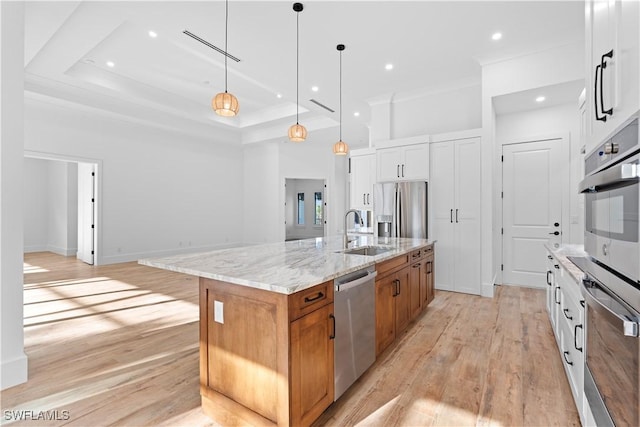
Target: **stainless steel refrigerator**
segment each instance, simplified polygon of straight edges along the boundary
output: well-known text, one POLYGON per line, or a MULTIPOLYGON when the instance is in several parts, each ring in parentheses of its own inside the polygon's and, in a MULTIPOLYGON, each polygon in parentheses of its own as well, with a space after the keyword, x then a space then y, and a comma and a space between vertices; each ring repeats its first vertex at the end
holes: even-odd
POLYGON ((424 181, 410 181, 412 182, 382 183, 374 184, 374 234, 379 237, 393 237, 428 238, 428 197, 428 183, 424 181))

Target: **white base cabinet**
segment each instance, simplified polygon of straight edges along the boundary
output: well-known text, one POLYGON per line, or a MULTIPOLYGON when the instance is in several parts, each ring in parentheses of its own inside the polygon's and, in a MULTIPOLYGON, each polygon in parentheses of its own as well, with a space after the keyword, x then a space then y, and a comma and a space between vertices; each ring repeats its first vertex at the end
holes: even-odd
POLYGON ((431 194, 430 207, 432 214, 432 224, 433 239, 438 241, 438 256, 436 260, 437 273, 435 288, 439 289, 481 295, 480 264, 481 251, 480 234, 481 180, 480 167, 480 137, 430 143, 430 165, 431 179, 429 189, 431 194))
POLYGON ((548 257, 547 290, 547 307, 560 355, 576 406, 580 415, 582 424, 585 425, 586 414, 583 389, 584 385, 584 302, 581 296, 579 285, 575 280, 556 258, 549 253, 548 257))

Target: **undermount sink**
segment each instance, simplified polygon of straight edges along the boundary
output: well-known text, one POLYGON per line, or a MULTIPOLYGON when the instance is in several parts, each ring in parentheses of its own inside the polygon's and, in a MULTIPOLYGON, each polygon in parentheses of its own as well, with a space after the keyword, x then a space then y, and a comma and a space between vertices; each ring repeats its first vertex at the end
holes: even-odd
POLYGON ((392 250, 392 248, 381 247, 373 246, 369 246, 365 247, 360 247, 344 250, 340 252, 347 254, 361 255, 370 256, 374 256, 382 254, 392 250))

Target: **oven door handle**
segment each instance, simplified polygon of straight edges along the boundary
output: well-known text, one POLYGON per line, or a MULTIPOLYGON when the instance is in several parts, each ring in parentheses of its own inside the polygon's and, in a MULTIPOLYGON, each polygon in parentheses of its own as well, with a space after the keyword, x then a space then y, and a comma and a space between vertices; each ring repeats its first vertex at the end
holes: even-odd
POLYGON ((619 302, 618 298, 608 292, 597 283, 589 279, 583 279, 582 285, 583 293, 589 307, 588 309, 594 309, 601 312, 610 314, 616 318, 621 322, 622 331, 625 336, 635 337, 639 337, 639 326, 638 322, 631 320, 628 316, 616 312, 602 303, 591 291, 590 288, 597 288, 608 295, 610 298, 619 302))
POLYGON ((588 176, 579 183, 579 193, 591 193, 631 185, 639 182, 640 172, 640 168, 636 159, 633 163, 622 163, 588 176))

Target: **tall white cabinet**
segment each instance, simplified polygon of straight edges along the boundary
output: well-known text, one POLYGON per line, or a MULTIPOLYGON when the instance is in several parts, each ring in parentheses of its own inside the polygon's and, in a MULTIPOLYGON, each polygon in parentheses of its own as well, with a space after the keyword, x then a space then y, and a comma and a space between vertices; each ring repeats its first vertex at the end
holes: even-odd
POLYGON ((433 239, 437 240, 438 252, 436 259, 436 289, 446 290, 481 295, 481 240, 480 220, 481 202, 480 137, 467 138, 430 143, 430 170, 431 178, 429 187, 431 195, 430 209, 432 213, 432 229, 433 239))

